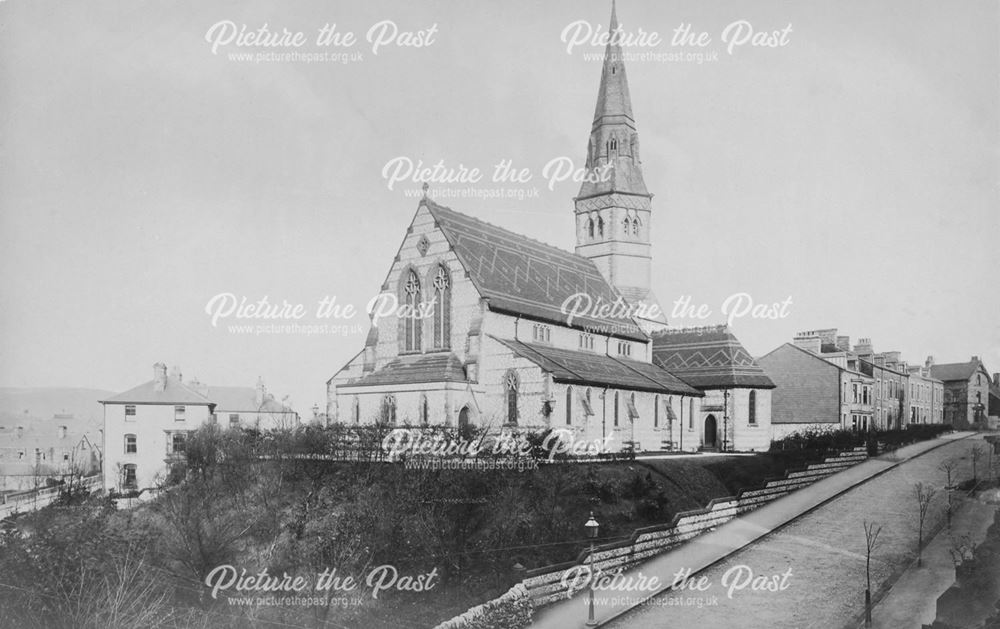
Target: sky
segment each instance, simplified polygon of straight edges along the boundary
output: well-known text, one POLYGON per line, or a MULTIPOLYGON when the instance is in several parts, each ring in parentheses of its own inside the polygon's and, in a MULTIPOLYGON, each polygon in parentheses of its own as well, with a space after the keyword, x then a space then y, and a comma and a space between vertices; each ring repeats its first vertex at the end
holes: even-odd
MULTIPOLYGON (((610 6, 605 0, 443 2, 97 1, 8 0, 0 3, 0 344, 0 386, 67 386, 125 390, 151 379, 151 365, 161 361, 209 384, 251 387, 260 375, 278 399, 287 395, 300 413, 325 400, 325 381, 362 348, 368 327, 365 305, 377 294, 418 204, 419 183, 389 181, 386 164, 420 163, 481 171, 478 183, 430 182, 430 194, 446 206, 563 248, 573 248, 573 177, 550 180, 549 162, 583 165, 600 75, 602 44, 565 42, 566 27, 606 30, 610 6), (209 312, 228 296, 303 306, 301 319, 242 319, 209 312), (531 175, 527 182, 494 182, 493 167, 504 160, 531 175), (355 309, 354 317, 316 317, 322 299, 355 309), (255 32, 264 26, 280 40, 236 38, 229 27, 255 32), (281 333, 254 327, 296 322, 299 332, 281 333), (315 41, 325 24, 339 38, 326 46, 315 41), (298 60, 265 57, 295 52, 298 60)), ((771 306, 791 300, 780 318, 733 317, 732 327, 752 355, 763 355, 802 330, 835 327, 847 336, 872 338, 876 351, 900 350, 910 363, 962 361, 979 354, 991 371, 1000 371, 998 156, 1000 112, 998 6, 994 1, 701 2, 621 0, 617 17, 634 42, 626 52, 658 54, 626 61, 646 183, 653 195, 653 287, 674 325, 722 323, 727 298, 771 306), (676 299, 711 310, 708 317, 670 316, 676 299), (670 41, 682 24, 709 41, 670 41)))

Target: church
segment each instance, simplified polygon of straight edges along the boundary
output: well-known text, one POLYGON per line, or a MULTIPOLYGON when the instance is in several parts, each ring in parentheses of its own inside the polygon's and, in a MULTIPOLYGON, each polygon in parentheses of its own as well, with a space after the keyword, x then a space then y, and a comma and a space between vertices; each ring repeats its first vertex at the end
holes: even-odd
MULTIPOLYGON (((582 440, 604 440, 609 450, 767 449, 770 440, 769 402, 753 418, 752 439, 743 444, 737 415, 702 413, 705 388, 691 384, 663 367, 674 362, 667 345, 654 346, 654 339, 670 330, 652 288, 652 197, 643 178, 638 138, 621 47, 612 40, 606 48, 595 111, 587 145, 586 168, 590 174, 574 200, 575 252, 571 253, 439 205, 424 194, 380 291, 398 298, 396 314, 374 320, 362 350, 327 381, 328 417, 342 424, 477 426, 493 431, 512 426, 522 430, 566 429, 582 440), (592 310, 568 317, 565 305, 583 295, 592 303, 627 304, 627 309, 592 310)), ((745 409, 752 387, 774 387, 765 379, 715 383, 712 401, 732 384, 742 386, 739 407, 745 409)), ((751 360, 739 369, 763 373, 751 360)), ((750 357, 723 353, 722 362, 750 357)), ((619 26, 612 8, 610 31, 619 26)))

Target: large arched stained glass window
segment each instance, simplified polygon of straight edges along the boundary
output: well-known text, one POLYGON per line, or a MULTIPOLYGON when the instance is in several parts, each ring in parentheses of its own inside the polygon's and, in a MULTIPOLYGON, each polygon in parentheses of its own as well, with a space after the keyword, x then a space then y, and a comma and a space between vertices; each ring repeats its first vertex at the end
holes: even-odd
POLYGON ((421 288, 420 281, 415 271, 409 270, 402 288, 401 302, 406 306, 401 317, 401 325, 403 329, 403 339, 404 351, 421 351, 421 320, 416 317, 421 301, 421 288))
POLYGON ((451 287, 450 274, 443 264, 438 266, 432 281, 434 293, 433 331, 434 349, 444 349, 450 347, 450 321, 451 287))

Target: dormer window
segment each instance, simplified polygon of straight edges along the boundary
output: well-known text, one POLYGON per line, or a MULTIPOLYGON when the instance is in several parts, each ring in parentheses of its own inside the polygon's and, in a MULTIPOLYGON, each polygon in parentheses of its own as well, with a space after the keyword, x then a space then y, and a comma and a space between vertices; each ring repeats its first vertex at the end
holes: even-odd
POLYGON ((551 339, 551 329, 549 326, 540 324, 533 324, 533 340, 539 342, 549 343, 551 339))
POLYGON ((586 333, 581 333, 579 337, 579 345, 580 349, 587 350, 594 350, 594 335, 586 333))
POLYGON ((618 344, 618 351, 619 355, 624 356, 631 356, 631 352, 632 348, 631 343, 623 341, 619 341, 618 344))

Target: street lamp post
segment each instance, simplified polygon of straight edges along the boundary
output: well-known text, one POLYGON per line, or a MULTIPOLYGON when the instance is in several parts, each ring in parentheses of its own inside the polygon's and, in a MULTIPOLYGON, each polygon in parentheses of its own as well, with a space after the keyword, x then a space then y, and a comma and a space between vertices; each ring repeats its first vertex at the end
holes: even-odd
POLYGON ((588 617, 586 625, 592 627, 597 625, 594 612, 594 580, 595 576, 593 572, 594 554, 594 541, 598 535, 599 524, 594 517, 592 510, 590 516, 585 526, 590 543, 590 551, 588 560, 590 577, 588 617))

